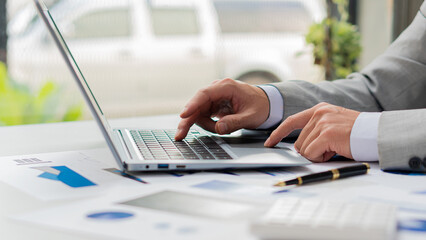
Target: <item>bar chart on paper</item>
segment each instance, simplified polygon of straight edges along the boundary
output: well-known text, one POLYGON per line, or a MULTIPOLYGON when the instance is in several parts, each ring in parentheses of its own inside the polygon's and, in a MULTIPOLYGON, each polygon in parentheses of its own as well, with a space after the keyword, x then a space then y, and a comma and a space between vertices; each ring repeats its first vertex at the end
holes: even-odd
POLYGON ((71 187, 75 188, 92 186, 97 185, 81 175, 67 167, 68 166, 46 166, 42 167, 33 167, 33 168, 44 172, 37 177, 55 181, 59 181, 71 187))

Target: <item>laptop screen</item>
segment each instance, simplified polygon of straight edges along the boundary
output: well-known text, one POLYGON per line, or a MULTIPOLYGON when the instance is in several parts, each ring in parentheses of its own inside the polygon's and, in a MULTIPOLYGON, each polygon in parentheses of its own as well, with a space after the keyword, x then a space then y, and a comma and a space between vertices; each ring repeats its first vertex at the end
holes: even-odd
POLYGON ((58 48, 73 76, 87 103, 90 110, 102 132, 106 141, 114 156, 120 168, 122 169, 122 162, 120 157, 112 141, 112 133, 111 128, 104 115, 89 85, 83 75, 65 41, 49 11, 45 5, 42 0, 34 0, 38 11, 41 17, 45 23, 49 31, 52 36, 54 41, 58 48))

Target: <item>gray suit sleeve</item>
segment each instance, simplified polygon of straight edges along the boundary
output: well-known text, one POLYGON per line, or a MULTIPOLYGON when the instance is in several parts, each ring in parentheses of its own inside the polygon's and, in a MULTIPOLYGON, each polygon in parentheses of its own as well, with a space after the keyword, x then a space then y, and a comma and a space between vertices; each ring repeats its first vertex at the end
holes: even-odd
POLYGON ((379 125, 378 145, 380 162, 383 168, 407 168, 409 159, 411 155, 422 158, 426 157, 425 149, 426 135, 426 128, 419 129, 418 121, 425 121, 425 115, 426 101, 425 91, 426 85, 426 0, 413 22, 385 52, 359 73, 350 74, 347 79, 314 84, 303 81, 290 81, 274 84, 280 90, 284 100, 284 119, 291 115, 309 108, 321 102, 326 102, 347 108, 365 112, 377 112, 386 111, 382 115, 379 125), (395 125, 389 123, 393 121, 399 121, 398 126, 403 125, 412 130, 403 133, 395 129, 395 125), (409 142, 402 142, 398 140, 402 135, 416 140, 409 142), (419 109, 412 111, 396 111, 408 109, 419 109), (395 144, 389 145, 393 141, 398 144, 397 149, 395 144), (406 148, 410 151, 400 151, 406 148), (407 148, 408 144, 413 147, 407 148))
POLYGON ((414 110, 408 110, 383 112, 379 122, 378 145, 380 161, 380 165, 382 169, 391 170, 411 170, 415 171, 426 172, 426 129, 425 125, 426 115, 426 109, 418 109, 414 110))

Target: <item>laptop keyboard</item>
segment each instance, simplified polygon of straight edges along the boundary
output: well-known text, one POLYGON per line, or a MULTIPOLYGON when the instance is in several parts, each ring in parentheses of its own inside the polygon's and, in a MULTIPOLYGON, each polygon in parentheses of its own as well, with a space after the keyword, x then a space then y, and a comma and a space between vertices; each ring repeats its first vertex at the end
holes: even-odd
POLYGON ((130 133, 134 140, 141 154, 145 160, 223 160, 232 159, 232 157, 218 144, 209 136, 202 135, 197 131, 190 131, 185 139, 181 141, 175 141, 174 138, 176 130, 131 130, 130 133))

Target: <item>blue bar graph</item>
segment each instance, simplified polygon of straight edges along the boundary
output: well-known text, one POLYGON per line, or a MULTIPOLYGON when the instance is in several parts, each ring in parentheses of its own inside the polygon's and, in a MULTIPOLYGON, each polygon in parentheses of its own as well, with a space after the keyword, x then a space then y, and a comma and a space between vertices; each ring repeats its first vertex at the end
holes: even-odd
MULTIPOLYGON (((73 188, 77 188, 91 186, 97 185, 81 175, 76 172, 65 166, 52 166, 44 168, 44 172, 37 177, 48 179, 48 180, 59 181, 73 188)), ((39 168, 38 168, 38 170, 43 170, 39 168)))

